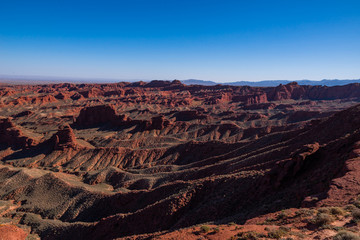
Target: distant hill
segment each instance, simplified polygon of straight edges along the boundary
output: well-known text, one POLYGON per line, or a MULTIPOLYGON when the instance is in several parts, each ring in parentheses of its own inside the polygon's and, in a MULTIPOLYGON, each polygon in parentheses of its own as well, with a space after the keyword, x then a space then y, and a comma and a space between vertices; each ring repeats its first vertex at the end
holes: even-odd
MULTIPOLYGON (((267 80, 255 82, 247 81, 230 82, 224 83, 219 83, 211 81, 200 80, 194 79, 190 79, 186 80, 180 80, 185 84, 190 85, 192 84, 213 86, 212 85, 220 84, 236 86, 242 86, 263 87, 268 87, 279 86, 277 85, 282 84, 284 85, 295 81, 283 80, 267 80)), ((360 79, 346 80, 340 80, 336 79, 332 80, 325 79, 320 81, 310 80, 294 80, 300 85, 323 85, 330 86, 345 85, 353 83, 360 83, 360 79)))
MULTIPOLYGON (((183 83, 187 85, 201 85, 212 86, 220 84, 224 85, 239 86, 264 87, 272 87, 277 86, 281 84, 285 85, 292 82, 296 82, 300 85, 319 85, 332 86, 345 85, 353 83, 360 83, 360 79, 347 79, 343 80, 335 79, 332 80, 326 79, 320 81, 310 80, 267 80, 255 82, 253 81, 222 82, 217 82, 205 80, 193 79, 187 79, 185 80, 179 80, 183 83)), ((104 83, 127 82, 133 82, 142 81, 149 82, 152 80, 138 79, 117 79, 95 78, 80 78, 58 77, 36 76, 27 76, 5 75, 0 75, 0 84, 45 84, 66 82, 79 84, 80 83, 104 83)))
POLYGON ((210 86, 220 84, 222 83, 218 83, 211 81, 200 80, 194 79, 188 79, 186 80, 179 80, 183 83, 187 85, 206 85, 210 86))

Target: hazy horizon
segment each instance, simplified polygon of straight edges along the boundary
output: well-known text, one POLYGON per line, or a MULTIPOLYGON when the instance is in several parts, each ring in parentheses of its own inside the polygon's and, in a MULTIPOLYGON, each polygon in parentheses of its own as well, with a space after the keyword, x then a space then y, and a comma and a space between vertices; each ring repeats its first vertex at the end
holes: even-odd
POLYGON ((303 1, 299 2, 279 1, 223 1, 207 0, 174 2, 157 0, 153 1, 136 0, 132 1, 104 1, 100 3, 95 1, 41 1, 23 2, 14 0, 0 3, 0 75, 84 79, 165 80, 182 79, 197 79, 218 82, 285 80, 360 79, 359 61, 360 51, 360 16, 358 12, 360 1, 303 1))
POLYGON ((4 75, 0 74, 0 82, 5 83, 9 83, 18 82, 22 84, 31 84, 32 82, 39 83, 64 83, 66 82, 79 84, 82 83, 105 83, 128 82, 135 82, 142 81, 146 82, 155 81, 171 81, 176 80, 185 81, 190 81, 211 82, 222 84, 230 83, 243 82, 255 83, 260 82, 268 82, 275 81, 273 82, 290 81, 308 81, 312 82, 331 81, 360 81, 360 78, 352 79, 267 79, 255 81, 242 80, 240 81, 216 81, 204 79, 196 79, 192 78, 188 79, 133 79, 99 78, 90 78, 72 77, 50 76, 23 75, 4 75))

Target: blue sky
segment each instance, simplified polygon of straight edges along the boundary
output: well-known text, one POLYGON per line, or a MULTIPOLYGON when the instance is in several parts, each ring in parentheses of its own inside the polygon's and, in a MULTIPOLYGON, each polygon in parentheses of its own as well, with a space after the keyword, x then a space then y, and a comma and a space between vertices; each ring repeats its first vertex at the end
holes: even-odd
POLYGON ((67 0, 37 1, 0 0, 0 75, 27 75, 87 78, 136 79, 185 79, 192 78, 217 81, 221 82, 246 80, 251 81, 278 79, 296 80, 301 79, 349 79, 360 78, 360 1, 356 0, 310 0, 165 0, 71 1, 67 0))

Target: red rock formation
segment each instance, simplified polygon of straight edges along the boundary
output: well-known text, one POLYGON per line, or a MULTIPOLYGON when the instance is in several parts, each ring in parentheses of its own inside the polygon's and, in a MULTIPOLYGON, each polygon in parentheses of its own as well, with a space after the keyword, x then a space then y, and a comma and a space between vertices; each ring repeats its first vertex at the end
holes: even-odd
POLYGON ((204 120, 209 118, 209 116, 202 114, 195 110, 190 110, 192 111, 183 111, 175 113, 174 116, 176 119, 176 121, 185 121, 200 120, 204 120))
POLYGON ((61 100, 65 100, 70 98, 69 94, 66 94, 61 92, 59 93, 56 95, 55 94, 55 98, 61 100))
POLYGON ((53 146, 54 150, 63 150, 67 148, 71 148, 76 149, 78 146, 75 135, 73 132, 72 128, 68 125, 64 125, 60 127, 57 133, 56 133, 51 137, 50 141, 53 146))
POLYGON ((32 97, 24 96, 20 97, 13 101, 14 106, 15 105, 32 104, 38 105, 50 103, 57 102, 57 100, 54 96, 50 95, 43 95, 45 96, 40 96, 32 97))
POLYGON ((280 84, 279 86, 274 88, 269 94, 268 98, 273 101, 291 99, 297 99, 306 98, 307 96, 305 87, 299 85, 295 82, 293 82, 286 85, 284 85, 280 84))
POLYGON ((34 114, 32 111, 28 110, 21 112, 17 114, 14 116, 15 118, 28 116, 34 114))
POLYGON ((83 127, 100 126, 98 125, 110 124, 114 126, 131 126, 136 125, 144 130, 161 130, 171 125, 170 121, 163 116, 152 117, 151 120, 133 120, 126 115, 125 114, 121 115, 117 115, 115 108, 111 105, 98 105, 100 106, 88 107, 81 110, 79 115, 75 123, 78 126, 83 127))
POLYGON ((150 122, 150 125, 145 129, 148 130, 162 130, 167 127, 171 124, 169 120, 168 120, 163 116, 156 116, 158 117, 153 117, 150 122))
POLYGON ((0 119, 0 144, 1 144, 6 147, 23 148, 31 147, 32 146, 36 144, 36 141, 32 138, 25 136, 21 130, 16 127, 13 123, 10 118, 2 118, 4 119, 0 119))
MULTIPOLYGON (((0 140, 5 148, 25 137, 26 128, 48 139, 46 134, 56 129, 60 122, 73 123, 72 117, 82 108, 75 122, 76 134, 82 138, 77 140, 73 131, 68 125, 61 128, 49 139, 33 148, 14 151, 0 148, 0 158, 4 164, 11 164, 13 169, 0 164, 0 190, 3 201, 15 201, 16 209, 6 215, 29 226, 44 239, 114 239, 137 234, 144 234, 181 228, 212 221, 236 221, 243 222, 254 217, 288 208, 326 204, 346 205, 358 194, 360 187, 359 170, 360 106, 354 107, 327 117, 333 111, 346 108, 354 103, 345 98, 358 96, 358 85, 342 87, 300 86, 294 83, 276 88, 263 88, 220 86, 184 86, 177 82, 156 82, 150 83, 97 84, 24 86, 14 88, 20 97, 35 98, 40 93, 54 95, 60 92, 74 94, 98 89, 100 94, 97 98, 70 101, 59 98, 55 104, 40 106, 35 102, 31 109, 35 114, 28 118, 23 114, 16 121, 23 131, 8 120, 0 122, 0 140), (273 101, 286 99, 315 99, 314 103, 290 101, 280 105, 273 101), (189 99, 189 105, 176 107, 185 97, 189 99), (211 106, 205 104, 210 100, 215 100, 211 106), (114 105, 98 105, 100 101, 114 105), (327 99, 321 102, 316 99, 327 99), (337 101, 327 101, 333 98, 337 101)), ((3 114, 7 116, 27 109, 20 105, 1 109, 3 114)), ((3 97, 4 104, 12 101, 14 97, 3 97)))
POLYGON ((76 120, 75 124, 80 127, 92 127, 105 124, 113 124, 117 122, 118 118, 115 108, 111 105, 99 105, 97 106, 93 106, 85 108, 81 110, 79 115, 76 120))
POLYGON ((83 95, 82 95, 77 92, 75 93, 69 97, 73 100, 80 100, 84 99, 83 95))
POLYGON ((14 94, 17 92, 11 88, 10 88, 4 87, 6 88, 0 88, 0 96, 2 97, 15 95, 14 94))
POLYGON ((123 89, 118 89, 114 90, 106 91, 104 94, 104 96, 125 96, 125 90, 123 89))
POLYGON ((233 96, 232 99, 233 102, 242 102, 246 104, 252 104, 267 103, 267 97, 266 93, 253 93, 255 94, 250 94, 237 96, 233 96))
POLYGON ((94 88, 90 88, 89 90, 78 92, 86 98, 92 98, 97 97, 102 95, 103 93, 100 89, 93 87, 94 88))
POLYGON ((171 82, 170 81, 166 81, 154 80, 144 85, 144 87, 149 88, 165 88, 166 90, 173 89, 183 88, 185 85, 180 82, 179 80, 175 80, 171 82))
POLYGON ((247 105, 242 108, 245 110, 251 110, 268 109, 274 109, 276 106, 276 104, 272 103, 259 103, 257 104, 253 104, 247 105))

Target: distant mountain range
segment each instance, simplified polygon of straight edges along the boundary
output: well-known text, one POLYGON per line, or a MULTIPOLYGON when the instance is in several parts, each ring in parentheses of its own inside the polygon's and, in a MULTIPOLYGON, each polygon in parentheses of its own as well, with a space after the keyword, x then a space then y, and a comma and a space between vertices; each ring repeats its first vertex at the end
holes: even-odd
MULTIPOLYGON (((224 82, 217 82, 204 80, 194 79, 189 79, 185 80, 179 80, 183 83, 187 85, 202 85, 211 86, 219 84, 225 85, 238 86, 265 87, 270 87, 277 86, 281 84, 285 85, 292 82, 296 82, 300 85, 323 85, 330 86, 345 85, 353 83, 360 83, 360 79, 347 79, 343 80, 335 79, 326 79, 318 81, 314 80, 295 80, 291 81, 287 80, 277 80, 251 81, 224 82)), ((138 79, 116 79, 94 78, 81 78, 59 77, 33 76, 0 75, 0 84, 37 84, 60 83, 66 82, 71 83, 104 83, 127 82, 133 82, 140 81, 149 82, 152 80, 138 79)))
POLYGON ((189 85, 206 85, 210 86, 219 84, 235 86, 242 86, 263 87, 268 87, 279 86, 277 85, 282 84, 284 85, 292 82, 296 82, 300 85, 323 85, 330 86, 345 85, 353 83, 360 83, 360 79, 344 80, 340 80, 336 79, 332 80, 325 79, 320 81, 310 80, 296 80, 292 81, 286 80, 267 80, 255 82, 247 81, 229 82, 223 83, 219 83, 211 81, 200 80, 196 79, 189 79, 187 80, 181 80, 182 83, 189 85))

